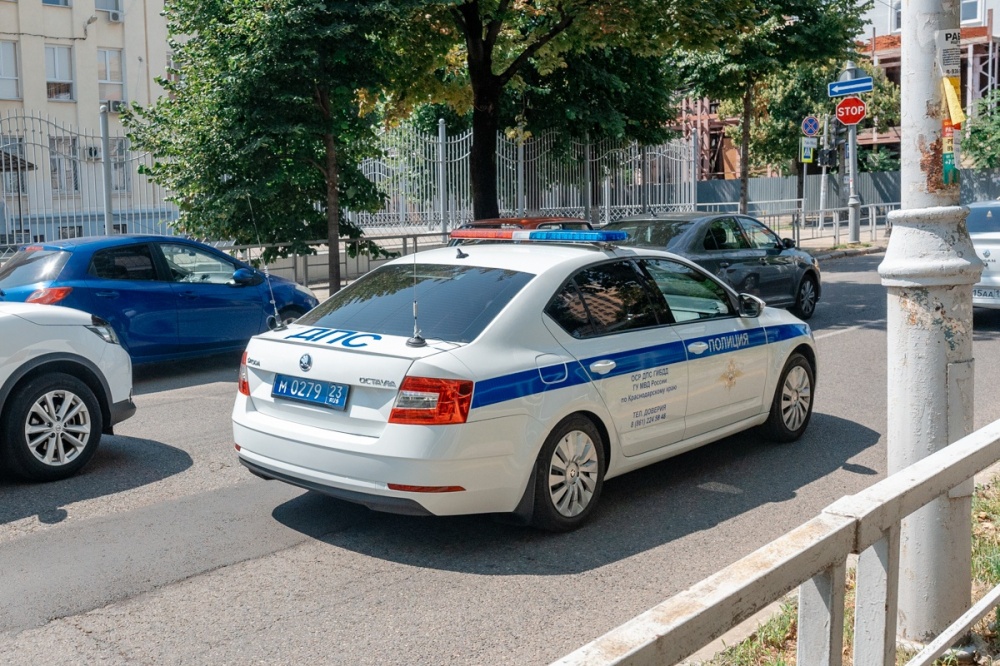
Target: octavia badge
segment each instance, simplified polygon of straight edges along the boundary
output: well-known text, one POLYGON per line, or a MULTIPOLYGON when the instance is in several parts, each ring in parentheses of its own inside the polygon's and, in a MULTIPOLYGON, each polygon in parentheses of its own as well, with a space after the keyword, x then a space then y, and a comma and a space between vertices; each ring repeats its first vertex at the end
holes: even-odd
POLYGON ((312 357, 308 354, 304 354, 299 361, 299 366, 302 371, 309 371, 312 366, 312 357))

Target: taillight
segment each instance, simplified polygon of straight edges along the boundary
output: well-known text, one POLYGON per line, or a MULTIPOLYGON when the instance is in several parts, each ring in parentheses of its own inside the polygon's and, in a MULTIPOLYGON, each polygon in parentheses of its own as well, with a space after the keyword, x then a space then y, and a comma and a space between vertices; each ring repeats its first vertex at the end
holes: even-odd
POLYGON ((243 395, 250 396, 250 391, 248 379, 247 360, 248 354, 244 350, 241 360, 238 377, 238 392, 243 395))
POLYGON ((406 376, 403 381, 389 418, 389 423, 421 425, 439 425, 465 423, 469 412, 473 390, 473 382, 468 380, 454 380, 406 376))
POLYGON ((63 300, 72 291, 72 287, 52 287, 35 290, 26 300, 26 302, 45 304, 54 304, 63 300))

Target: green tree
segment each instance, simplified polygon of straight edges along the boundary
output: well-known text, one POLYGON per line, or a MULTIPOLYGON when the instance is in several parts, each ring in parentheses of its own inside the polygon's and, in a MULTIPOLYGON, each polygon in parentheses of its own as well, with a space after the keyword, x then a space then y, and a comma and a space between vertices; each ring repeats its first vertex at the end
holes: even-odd
POLYGON ((625 50, 642 57, 662 54, 678 44, 693 46, 717 42, 729 36, 732 26, 741 26, 742 9, 755 4, 745 0, 538 0, 530 3, 519 0, 437 0, 425 2, 416 12, 412 27, 397 34, 393 45, 407 65, 393 73, 394 113, 404 115, 411 107, 428 102, 444 102, 464 114, 471 109, 473 134, 470 162, 473 205, 475 218, 498 216, 496 181, 495 136, 501 128, 504 91, 513 85, 532 86, 530 67, 542 78, 570 65, 575 55, 607 48, 625 50))
POLYGON ((357 168, 363 158, 374 153, 375 116, 364 112, 373 106, 383 80, 381 64, 391 59, 381 48, 380 32, 392 25, 393 11, 406 3, 327 2, 311 0, 167 0, 165 9, 175 66, 170 79, 162 81, 168 95, 147 108, 139 108, 125 119, 134 143, 157 156, 149 175, 171 191, 182 213, 177 227, 193 235, 235 239, 242 243, 292 243, 290 250, 306 251, 306 240, 328 240, 330 290, 340 287, 340 234, 358 238, 362 232, 342 219, 341 210, 345 203, 357 210, 379 205, 381 196, 357 168))
MULTIPOLYGON (((777 79, 772 86, 780 95, 782 77, 794 75, 795 67, 814 63, 827 63, 831 59, 842 59, 853 48, 853 40, 863 27, 862 18, 870 3, 859 3, 854 0, 766 0, 755 3, 750 29, 733 31, 736 38, 708 52, 690 51, 682 55, 681 63, 686 79, 698 94, 739 105, 740 114, 740 177, 741 181, 740 210, 746 211, 753 119, 766 116, 764 105, 755 102, 755 94, 766 81, 777 79)), ((803 101, 796 90, 794 95, 785 95, 789 107, 800 107, 803 101)), ((765 149, 773 155, 785 153, 779 145, 765 149)))
POLYGON ((961 149, 965 157, 969 158, 977 168, 995 169, 1000 167, 1000 91, 995 89, 979 100, 976 114, 968 119, 967 124, 968 131, 961 144, 961 149))

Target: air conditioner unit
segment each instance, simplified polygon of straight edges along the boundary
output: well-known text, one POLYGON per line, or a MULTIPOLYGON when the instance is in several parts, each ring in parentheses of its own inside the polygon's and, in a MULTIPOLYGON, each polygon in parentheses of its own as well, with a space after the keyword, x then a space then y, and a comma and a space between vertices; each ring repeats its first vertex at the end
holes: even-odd
POLYGON ((95 145, 93 146, 86 146, 84 152, 84 159, 88 161, 100 161, 102 154, 101 146, 95 145))
POLYGON ((115 23, 119 23, 123 21, 123 13, 120 11, 109 11, 108 16, 109 22, 115 23))
POLYGON ((127 103, 121 100, 109 100, 102 103, 107 105, 108 111, 110 113, 120 113, 124 110, 127 103))

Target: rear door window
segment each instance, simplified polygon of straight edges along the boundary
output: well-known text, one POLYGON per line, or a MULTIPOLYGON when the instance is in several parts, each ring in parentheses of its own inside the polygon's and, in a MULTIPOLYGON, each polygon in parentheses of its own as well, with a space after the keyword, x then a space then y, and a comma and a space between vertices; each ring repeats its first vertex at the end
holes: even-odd
POLYGON ((40 282, 55 280, 59 275, 69 258, 71 253, 66 251, 30 247, 19 251, 8 261, 0 267, 0 288, 11 288, 28 285, 40 282))
POLYGON ((469 342, 476 338, 510 301, 535 275, 527 273, 495 268, 425 264, 384 266, 371 272, 337 293, 298 320, 298 324, 408 337, 414 334, 414 306, 417 312, 417 322, 422 338, 456 342, 469 342))
POLYGON ((152 256, 148 245, 143 244, 132 246, 111 248, 95 252, 88 270, 89 275, 102 279, 151 281, 157 279, 152 256))
POLYGON ((979 207, 971 208, 966 221, 967 227, 969 233, 979 233, 1000 232, 1000 206, 979 207))

